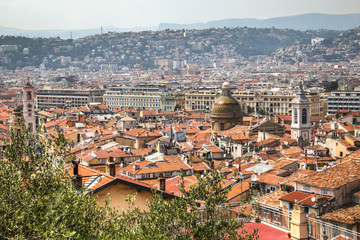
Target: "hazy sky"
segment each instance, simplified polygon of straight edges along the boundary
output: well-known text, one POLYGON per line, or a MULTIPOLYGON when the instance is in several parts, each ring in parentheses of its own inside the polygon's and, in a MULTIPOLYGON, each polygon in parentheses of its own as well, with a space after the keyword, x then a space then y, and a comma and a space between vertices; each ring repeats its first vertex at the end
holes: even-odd
POLYGON ((264 19, 273 17, 293 15, 305 13, 328 13, 335 14, 356 13, 360 13, 360 0, 240 0, 0 0, 0 25, 2 26, 26 29, 77 29, 92 28, 101 26, 134 27, 156 26, 160 23, 190 23, 203 22, 228 18, 255 18, 264 19))

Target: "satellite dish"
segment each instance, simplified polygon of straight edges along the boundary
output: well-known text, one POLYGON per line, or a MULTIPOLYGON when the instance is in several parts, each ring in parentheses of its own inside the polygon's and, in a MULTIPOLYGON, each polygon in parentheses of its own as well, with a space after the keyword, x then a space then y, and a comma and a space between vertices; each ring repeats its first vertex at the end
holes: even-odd
POLYGON ((316 199, 317 198, 313 197, 312 196, 311 201, 315 203, 316 199))
POLYGON ((258 180, 255 174, 252 174, 251 177, 251 181, 257 181, 258 180))

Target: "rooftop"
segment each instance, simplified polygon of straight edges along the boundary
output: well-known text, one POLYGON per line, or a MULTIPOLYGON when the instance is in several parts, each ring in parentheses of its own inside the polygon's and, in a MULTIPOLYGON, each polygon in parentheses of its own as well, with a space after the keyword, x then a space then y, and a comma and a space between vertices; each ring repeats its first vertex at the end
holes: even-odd
POLYGON ((360 178, 360 162, 353 160, 348 161, 337 165, 318 172, 314 172, 313 174, 299 178, 297 182, 317 187, 331 189, 335 189, 340 187, 351 182, 358 181, 360 178))

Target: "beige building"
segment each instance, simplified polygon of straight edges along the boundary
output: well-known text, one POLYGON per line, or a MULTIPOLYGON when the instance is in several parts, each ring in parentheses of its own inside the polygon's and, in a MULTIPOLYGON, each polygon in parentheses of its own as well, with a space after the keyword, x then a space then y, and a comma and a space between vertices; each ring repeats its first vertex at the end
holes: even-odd
POLYGON ((36 110, 47 108, 66 107, 74 107, 78 108, 85 105, 92 103, 99 103, 103 102, 104 90, 98 89, 41 89, 36 92, 36 110))
MULTIPOLYGON (((295 97, 294 92, 286 91, 269 91, 262 90, 258 91, 233 91, 232 96, 238 100, 243 110, 247 113, 247 106, 252 108, 255 113, 261 109, 263 109, 267 112, 279 115, 291 115, 292 103, 291 103, 295 97)), ((201 91, 189 92, 185 93, 185 108, 188 109, 203 111, 210 111, 215 100, 217 96, 216 90, 207 90, 201 91)), ((321 98, 319 93, 314 92, 308 93, 307 91, 306 96, 309 100, 311 104, 310 106, 311 110, 311 116, 324 116, 324 100, 321 98)))
POLYGON ((150 110, 161 109, 161 97, 163 90, 157 87, 110 87, 106 92, 104 96, 104 101, 109 109, 116 109, 120 108, 124 106, 129 107, 136 109, 145 109, 150 110))
POLYGON ((112 87, 107 90, 104 96, 104 101, 110 109, 117 109, 124 106, 129 107, 136 109, 155 110, 161 109, 166 110, 174 110, 177 104, 181 108, 185 107, 184 105, 185 97, 183 93, 175 93, 167 90, 162 86, 156 87, 138 86, 140 87, 112 87))

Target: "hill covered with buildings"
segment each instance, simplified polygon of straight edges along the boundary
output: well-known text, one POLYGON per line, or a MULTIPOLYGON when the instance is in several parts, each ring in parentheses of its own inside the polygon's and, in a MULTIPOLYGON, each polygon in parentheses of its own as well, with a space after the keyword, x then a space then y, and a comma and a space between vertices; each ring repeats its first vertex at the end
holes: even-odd
POLYGON ((89 36, 75 40, 71 39, 49 38, 32 38, 9 36, 0 36, 0 68, 12 70, 18 68, 31 67, 43 69, 52 69, 65 68, 95 71, 102 70, 120 71, 130 69, 144 69, 163 68, 180 69, 195 64, 206 67, 218 67, 230 64, 239 66, 245 60, 256 62, 269 55, 272 60, 291 64, 299 62, 340 61, 350 61, 355 58, 359 50, 360 28, 343 31, 324 30, 302 31, 287 29, 239 27, 235 28, 214 28, 199 30, 174 30, 131 32, 118 33, 114 32, 89 36))

